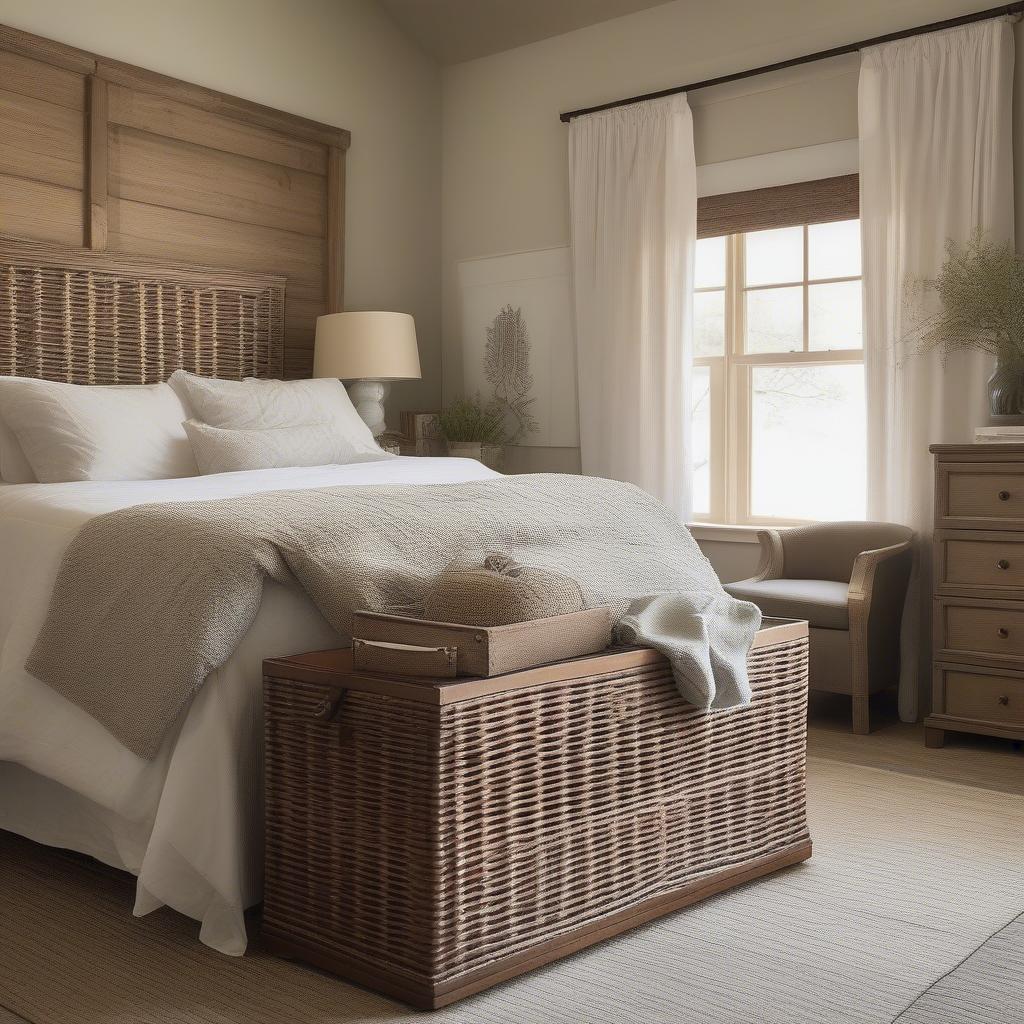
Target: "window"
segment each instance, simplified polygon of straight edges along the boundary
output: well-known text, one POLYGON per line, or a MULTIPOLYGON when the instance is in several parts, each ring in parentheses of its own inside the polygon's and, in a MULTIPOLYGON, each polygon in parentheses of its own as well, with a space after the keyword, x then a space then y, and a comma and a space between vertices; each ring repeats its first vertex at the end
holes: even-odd
MULTIPOLYGON (((851 218, 745 230, 701 238, 697 244, 694 303, 695 357, 693 392, 694 518, 723 523, 762 524, 862 518, 865 512, 866 449, 862 336, 859 220, 851 218)), ((745 193, 746 219, 754 193, 745 193)))

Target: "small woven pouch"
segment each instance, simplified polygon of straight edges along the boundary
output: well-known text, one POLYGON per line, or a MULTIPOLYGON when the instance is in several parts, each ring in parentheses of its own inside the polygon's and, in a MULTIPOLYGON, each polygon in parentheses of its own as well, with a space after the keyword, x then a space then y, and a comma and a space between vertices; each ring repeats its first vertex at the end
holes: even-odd
POLYGON ((425 618, 435 621, 484 626, 496 626, 529 621, 583 610, 587 606, 581 586, 569 576, 546 569, 521 565, 507 555, 488 552, 482 562, 466 559, 453 561, 443 570, 426 596, 424 604, 425 618))

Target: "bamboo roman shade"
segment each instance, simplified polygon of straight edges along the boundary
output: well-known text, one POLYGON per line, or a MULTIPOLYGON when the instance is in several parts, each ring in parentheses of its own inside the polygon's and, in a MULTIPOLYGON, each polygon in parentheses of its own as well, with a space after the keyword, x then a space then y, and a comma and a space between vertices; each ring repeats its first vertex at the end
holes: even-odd
POLYGON ((699 238, 798 225, 854 219, 859 216, 859 175, 852 174, 810 181, 699 198, 698 203, 698 218, 697 233, 699 238))

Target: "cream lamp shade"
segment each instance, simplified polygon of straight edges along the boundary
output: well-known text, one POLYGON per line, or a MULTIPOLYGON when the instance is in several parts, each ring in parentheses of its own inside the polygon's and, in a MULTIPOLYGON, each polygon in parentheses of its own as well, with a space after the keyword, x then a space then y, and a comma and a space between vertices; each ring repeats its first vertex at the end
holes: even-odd
POLYGON ((410 314, 378 311, 352 311, 318 316, 315 340, 313 375, 351 381, 349 394, 358 412, 376 437, 387 428, 383 404, 391 380, 419 379, 421 375, 414 319, 410 314))
POLYGON ((421 375, 414 319, 406 313, 372 311, 335 313, 317 317, 314 359, 314 376, 338 378, 344 380, 376 380, 419 379, 421 375))

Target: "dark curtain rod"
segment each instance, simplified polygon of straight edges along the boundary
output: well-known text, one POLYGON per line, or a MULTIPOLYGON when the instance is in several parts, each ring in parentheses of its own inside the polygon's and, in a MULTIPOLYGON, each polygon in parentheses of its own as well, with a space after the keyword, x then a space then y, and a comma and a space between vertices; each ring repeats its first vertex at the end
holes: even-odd
POLYGON ((1024 13, 1024 0, 942 21, 916 27, 767 65, 693 83, 562 113, 559 119, 566 124, 577 117, 635 103, 698 90, 843 55, 854 53, 871 46, 995 18, 1024 13))

